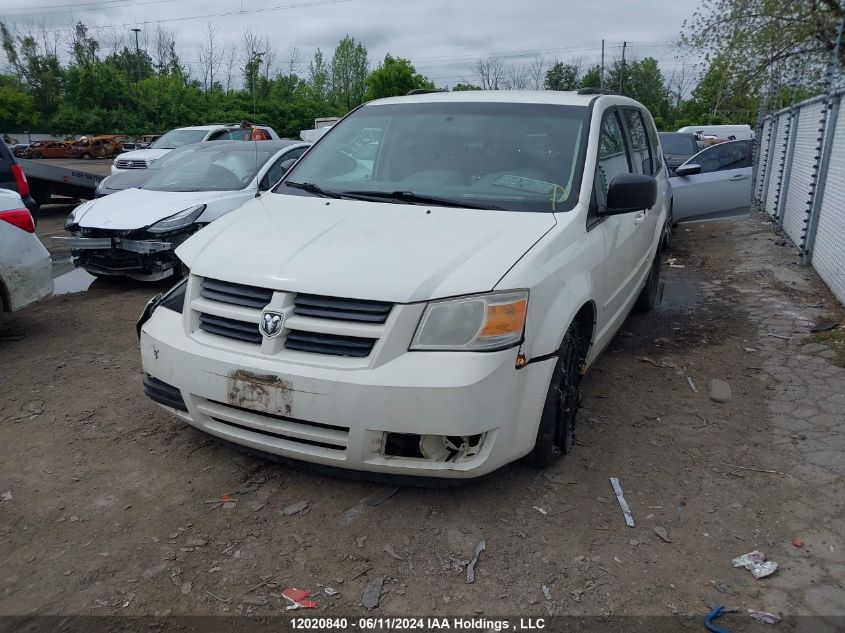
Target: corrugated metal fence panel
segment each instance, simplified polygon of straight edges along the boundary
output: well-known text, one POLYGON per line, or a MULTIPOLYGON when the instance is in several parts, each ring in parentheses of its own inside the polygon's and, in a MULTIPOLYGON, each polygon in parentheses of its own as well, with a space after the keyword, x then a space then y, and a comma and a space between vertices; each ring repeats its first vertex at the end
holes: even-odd
POLYGON ((793 126, 797 124, 794 150, 790 173, 783 176, 789 179, 787 197, 785 201, 783 227, 786 233, 796 245, 802 246, 808 211, 808 204, 811 180, 816 150, 819 140, 819 123, 823 107, 823 103, 816 103, 801 109, 793 126))
POLYGON ((758 141, 759 145, 757 157, 757 179, 755 183, 754 196, 757 201, 762 200, 762 192, 765 179, 766 163, 768 152, 768 146, 769 132, 771 128, 772 119, 768 118, 764 122, 758 141))
POLYGON ((782 114, 778 118, 776 125, 774 129, 775 139, 772 145, 772 155, 767 168, 771 172, 768 178, 768 187, 766 197, 766 211, 771 215, 775 214, 781 170, 784 158, 784 149, 787 139, 787 125, 788 114, 782 114))
POLYGON ((812 256, 812 263, 822 278, 841 302, 845 304, 845 115, 840 111, 836 127, 825 185, 824 196, 821 207, 815 245, 812 256))

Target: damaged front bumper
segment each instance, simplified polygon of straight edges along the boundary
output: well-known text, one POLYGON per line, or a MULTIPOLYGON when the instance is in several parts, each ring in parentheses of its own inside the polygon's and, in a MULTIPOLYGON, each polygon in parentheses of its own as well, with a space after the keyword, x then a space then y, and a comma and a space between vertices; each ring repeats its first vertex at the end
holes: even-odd
POLYGON ((154 236, 143 231, 109 232, 97 229, 81 229, 75 228, 70 236, 52 237, 56 242, 70 247, 73 261, 76 266, 98 275, 122 276, 144 281, 155 281, 171 277, 178 271, 181 263, 173 251, 194 232, 186 231, 159 236, 154 236))
POLYGON ((407 352, 381 365, 360 370, 301 362, 282 361, 258 356, 231 344, 213 346, 201 330, 193 334, 180 313, 159 307, 142 326, 140 346, 145 375, 160 382, 159 391, 167 392, 169 401, 184 403, 184 410, 156 399, 170 412, 195 427, 220 438, 259 451, 329 466, 375 473, 458 479, 482 476, 528 453, 534 445, 540 413, 555 359, 515 369, 517 348, 487 353, 440 352, 407 352))
POLYGON ((135 240, 118 237, 95 238, 73 237, 52 237, 54 241, 67 245, 73 250, 104 250, 117 249, 139 253, 148 254, 174 250, 174 243, 167 241, 141 240, 135 240))

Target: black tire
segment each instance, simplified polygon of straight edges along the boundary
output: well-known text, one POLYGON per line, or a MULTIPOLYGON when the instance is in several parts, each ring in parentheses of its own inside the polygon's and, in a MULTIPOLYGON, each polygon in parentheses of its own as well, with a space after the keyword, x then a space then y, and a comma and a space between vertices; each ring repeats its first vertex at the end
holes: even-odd
POLYGON ((42 153, 37 151, 32 154, 32 158, 35 159, 42 159, 43 157, 42 153))
POLYGON ((640 312, 652 311, 656 303, 660 286, 661 250, 658 248, 649 273, 646 283, 636 301, 633 309, 640 312))
POLYGON ((580 404, 580 386, 582 375, 583 353, 579 325, 576 321, 569 328, 560 347, 558 359, 554 369, 541 416, 535 445, 528 457, 528 463, 538 467, 547 467, 563 455, 569 453, 574 445, 575 420, 580 404))
POLYGON ((82 156, 83 161, 84 160, 91 160, 92 158, 92 156, 86 153, 82 156))
POLYGON ((662 250, 670 251, 672 244, 674 226, 673 213, 671 207, 670 208, 663 234, 661 245, 662 250))

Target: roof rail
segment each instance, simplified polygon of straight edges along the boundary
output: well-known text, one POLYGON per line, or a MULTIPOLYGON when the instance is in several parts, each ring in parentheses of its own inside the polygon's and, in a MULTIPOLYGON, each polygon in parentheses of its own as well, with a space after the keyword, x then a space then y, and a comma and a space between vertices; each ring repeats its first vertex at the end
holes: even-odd
POLYGON ((615 95, 619 94, 610 90, 603 90, 598 88, 589 87, 585 88, 581 88, 576 91, 577 94, 582 95, 615 95))
POLYGON ((406 93, 406 97, 407 96, 422 94, 445 92, 441 89, 412 89, 406 93))

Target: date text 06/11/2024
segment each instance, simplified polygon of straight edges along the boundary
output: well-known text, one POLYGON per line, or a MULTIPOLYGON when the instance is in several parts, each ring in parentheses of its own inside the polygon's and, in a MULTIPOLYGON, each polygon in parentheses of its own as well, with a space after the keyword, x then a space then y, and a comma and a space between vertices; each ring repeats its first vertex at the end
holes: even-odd
POLYGON ((376 617, 356 618, 332 617, 292 617, 291 628, 295 630, 314 630, 318 631, 333 630, 339 631, 353 629, 379 631, 409 631, 452 630, 469 632, 506 631, 537 631, 545 629, 545 619, 539 618, 494 619, 478 617, 376 617))

